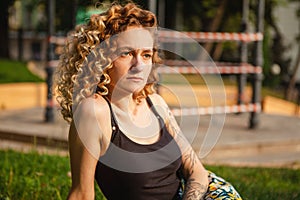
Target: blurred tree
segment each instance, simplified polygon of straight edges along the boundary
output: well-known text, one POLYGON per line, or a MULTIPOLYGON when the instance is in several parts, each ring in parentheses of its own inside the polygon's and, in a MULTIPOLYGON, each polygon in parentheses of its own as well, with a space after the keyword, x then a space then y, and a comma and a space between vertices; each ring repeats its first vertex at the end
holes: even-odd
MULTIPOLYGON (((293 98, 293 94, 295 89, 297 74, 300 67, 300 22, 300 0, 288 0, 294 3, 299 3, 296 5, 298 5, 296 13, 296 17, 297 15, 299 25, 298 30, 298 35, 296 39, 297 44, 298 48, 298 53, 297 55, 295 64, 292 70, 292 75, 291 73, 287 88, 286 92, 285 97, 287 100, 292 100, 293 98)), ((298 94, 298 102, 300 98, 300 94, 298 94)))
MULTIPOLYGON (((184 7, 183 11, 185 16, 183 22, 185 31, 223 32, 239 32, 241 28, 242 9, 243 1, 211 0, 204 0, 200 1, 194 0, 184 0, 184 7)), ((284 36, 279 30, 275 11, 280 6, 286 5, 290 1, 294 1, 299 2, 300 0, 265 0, 265 21, 264 54, 264 63, 263 67, 264 73, 264 79, 263 84, 267 86, 274 87, 278 86, 283 78, 288 75, 291 58, 283 53, 291 47, 284 43, 284 36), (281 75, 271 74, 271 68, 275 63, 281 67, 281 75)), ((238 43, 226 42, 213 44, 214 43, 202 44, 214 60, 233 61, 239 61, 238 43)), ((255 24, 256 18, 257 0, 249 0, 249 29, 253 31, 255 24)), ((250 44, 248 45, 249 51, 249 61, 253 60, 251 50, 254 45, 250 44)))
POLYGON ((277 7, 286 5, 288 0, 267 0, 265 8, 265 35, 264 42, 265 48, 264 55, 265 53, 264 60, 265 60, 263 68, 264 77, 263 84, 270 87, 278 87, 284 78, 284 77, 288 76, 291 59, 290 57, 286 57, 285 52, 287 50, 291 47, 284 43, 284 36, 279 28, 277 21, 276 14, 275 12, 277 7), (279 76, 272 73, 272 65, 279 65, 281 69, 281 73, 279 76))
MULTIPOLYGON (((90 16, 91 15, 95 13, 99 13, 106 9, 110 2, 114 2, 114 0, 60 0, 56 0, 56 30, 63 33, 66 33, 72 29, 78 24, 85 23, 86 21, 90 16), (66 8, 68 8, 70 12, 66 12, 66 8)), ((132 2, 134 2, 138 3, 141 7, 146 8, 147 8, 148 4, 147 5, 147 0, 136 0, 132 2)), ((120 3, 129 2, 126 0, 119 0, 120 3)))
MULTIPOLYGON (((166 8, 165 12, 166 16, 166 28, 175 28, 176 8, 176 2, 179 1, 182 3, 182 10, 184 18, 180 21, 184 22, 182 26, 184 31, 205 31, 234 32, 239 32, 241 27, 242 5, 243 1, 213 0, 166 0, 166 8)), ((290 48, 283 43, 283 38, 282 34, 279 30, 275 16, 275 8, 291 1, 295 2, 299 2, 300 0, 266 0, 265 19, 265 29, 266 35, 264 45, 268 45, 263 48, 273 51, 270 53, 265 53, 265 63, 264 67, 265 79, 264 84, 273 83, 274 76, 270 72, 270 68, 274 62, 281 66, 281 77, 285 76, 288 72, 289 62, 290 60, 283 55, 284 49, 290 48)), ((65 33, 72 29, 76 24, 76 13, 81 10, 85 14, 91 8, 98 9, 104 2, 112 2, 113 0, 56 0, 56 30, 65 33)), ((0 50, 0 57, 8 57, 8 8, 15 0, 0 0, 0 39, 2 47, 0 50)), ((225 42, 218 45, 208 45, 207 49, 216 60, 225 60, 237 61, 239 54, 237 49, 238 43, 233 43, 225 42)), ((255 14, 257 0, 250 0, 250 23, 254 24, 255 14)), ((33 8, 41 4, 46 6, 46 0, 26 0, 27 8, 33 8)), ((147 8, 149 0, 133 0, 144 8, 147 8)), ((42 25, 37 27, 44 29, 42 25)), ((124 0, 120 0, 120 2, 127 2, 124 0)))
MULTIPOLYGON (((184 3, 184 8, 183 10, 185 18, 184 19, 184 27, 185 31, 192 31, 215 32, 236 32, 240 31, 242 11, 242 1, 236 1, 233 3, 232 1, 224 0, 219 1, 217 0, 205 0, 201 1, 191 0, 185 0, 184 3)), ((237 49, 239 43, 226 42, 221 43, 203 43, 202 45, 211 56, 215 60, 224 60, 237 61, 239 55, 237 49)))

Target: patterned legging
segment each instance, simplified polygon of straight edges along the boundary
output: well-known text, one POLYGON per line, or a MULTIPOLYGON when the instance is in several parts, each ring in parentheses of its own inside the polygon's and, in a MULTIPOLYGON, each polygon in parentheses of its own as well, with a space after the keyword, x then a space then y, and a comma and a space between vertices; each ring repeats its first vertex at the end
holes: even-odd
POLYGON ((231 184, 223 179, 224 178, 219 177, 213 173, 209 171, 208 170, 209 176, 209 185, 208 190, 206 194, 204 199, 207 200, 242 200, 241 196, 239 194, 231 184))
MULTIPOLYGON (((208 190, 204 196, 204 200, 242 200, 241 196, 239 194, 231 184, 223 179, 224 178, 219 177, 213 173, 209 171, 208 172, 209 183, 208 190)), ((178 191, 178 195, 175 199, 179 200, 182 199, 184 187, 184 182, 182 179, 182 185, 183 185, 178 191)))

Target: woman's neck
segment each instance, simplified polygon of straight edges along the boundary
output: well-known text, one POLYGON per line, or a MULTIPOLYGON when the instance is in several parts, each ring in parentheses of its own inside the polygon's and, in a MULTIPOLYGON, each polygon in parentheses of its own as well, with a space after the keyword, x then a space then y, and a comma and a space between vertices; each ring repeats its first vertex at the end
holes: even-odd
POLYGON ((148 105, 144 97, 141 102, 137 103, 136 99, 134 99, 132 95, 131 95, 117 99, 113 97, 111 101, 114 113, 120 129, 126 136, 137 143, 144 144, 151 144, 155 142, 159 139, 160 135, 160 128, 159 123, 156 116, 151 110, 148 105))
POLYGON ((114 95, 110 97, 111 104, 112 102, 116 107, 124 112, 129 113, 133 115, 135 115, 143 102, 138 102, 134 94, 129 94, 127 95, 121 95, 123 96, 118 95, 114 95))

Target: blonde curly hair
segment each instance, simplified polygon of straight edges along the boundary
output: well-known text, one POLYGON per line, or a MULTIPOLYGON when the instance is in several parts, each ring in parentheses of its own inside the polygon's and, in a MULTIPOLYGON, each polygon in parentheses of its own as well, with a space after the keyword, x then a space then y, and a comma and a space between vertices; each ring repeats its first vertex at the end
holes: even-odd
MULTIPOLYGON (((108 95, 109 91, 106 85, 110 83, 110 78, 108 74, 109 69, 113 67, 112 62, 108 55, 115 50, 108 41, 112 36, 124 31, 130 26, 139 26, 145 28, 157 28, 157 20, 154 14, 149 11, 140 8, 133 3, 128 3, 123 6, 114 2, 106 12, 100 14, 92 15, 87 24, 77 26, 74 31, 69 34, 63 53, 60 57, 60 61, 55 74, 55 84, 56 98, 61 108, 61 113, 67 122, 71 122, 73 116, 72 111, 80 101, 95 94, 95 87, 98 93, 103 96, 108 95)), ((155 92, 154 83, 157 79, 155 71, 155 63, 160 63, 160 59, 157 51, 156 44, 154 44, 154 54, 152 59, 153 67, 148 80, 150 80, 139 94, 137 100, 155 92)))

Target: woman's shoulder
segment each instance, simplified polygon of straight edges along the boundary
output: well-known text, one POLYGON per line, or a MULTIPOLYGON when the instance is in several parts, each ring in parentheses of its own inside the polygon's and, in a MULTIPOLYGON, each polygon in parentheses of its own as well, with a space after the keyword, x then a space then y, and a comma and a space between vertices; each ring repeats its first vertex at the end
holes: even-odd
POLYGON ((79 103, 75 110, 74 114, 77 113, 75 114, 79 113, 81 116, 88 117, 94 116, 101 117, 106 117, 110 110, 108 104, 104 98, 100 95, 95 94, 95 95, 84 99, 79 103))
POLYGON ((101 141, 102 146, 101 153, 104 153, 108 145, 109 139, 107 139, 111 137, 111 125, 110 127, 111 119, 110 110, 109 106, 103 96, 97 95, 83 99, 77 107, 73 115, 73 131, 75 126, 78 134, 85 138, 90 138, 86 141, 89 141, 89 139, 97 141, 101 141), (100 138, 99 139, 94 138, 100 138))
POLYGON ((74 147, 78 147, 78 145, 82 145, 86 148, 96 157, 105 153, 107 147, 109 143, 107 138, 109 138, 111 130, 109 125, 110 121, 110 113, 109 107, 105 99, 101 96, 95 96, 84 99, 80 102, 76 108, 73 114, 73 119, 70 127, 69 136, 70 145, 74 147), (100 151, 98 147, 102 147, 100 151))
POLYGON ((104 98, 105 97, 103 97, 99 95, 94 95, 94 96, 83 99, 78 105, 75 110, 73 114, 73 121, 79 122, 83 124, 91 124, 95 123, 99 125, 102 129, 106 129, 107 124, 110 122, 110 109, 108 104, 104 98))

